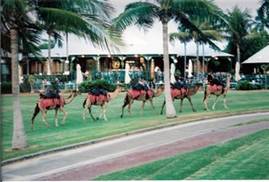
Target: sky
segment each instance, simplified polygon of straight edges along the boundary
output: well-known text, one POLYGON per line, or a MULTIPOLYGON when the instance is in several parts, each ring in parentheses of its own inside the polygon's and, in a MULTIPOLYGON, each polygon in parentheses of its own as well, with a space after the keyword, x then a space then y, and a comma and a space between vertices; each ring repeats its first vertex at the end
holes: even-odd
MULTIPOLYGON (((160 22, 156 21, 151 29, 147 30, 146 32, 134 26, 131 26, 126 29, 123 34, 123 39, 126 46, 121 48, 121 52, 125 53, 125 52, 129 53, 140 54, 145 54, 149 52, 156 53, 162 52, 162 26, 160 22)), ((97 49, 92 46, 89 41, 85 41, 84 39, 75 37, 74 35, 69 35, 69 54, 78 54, 82 55, 87 54, 109 54, 106 50, 97 49)), ((256 11, 259 6, 259 0, 213 0, 217 5, 225 11, 230 10, 234 7, 237 6, 243 9, 247 9, 252 16, 256 16, 256 11)), ((112 4, 115 9, 114 16, 116 16, 123 11, 125 6, 129 3, 139 1, 137 0, 107 0, 112 4)), ((176 52, 179 54, 183 54, 183 45, 178 42, 174 44, 169 44, 169 52, 176 52)), ((63 47, 52 50, 52 56, 66 56, 65 41, 63 47)), ((196 45, 192 42, 187 45, 187 53, 195 55, 196 49, 196 45)), ((177 26, 173 21, 168 24, 169 33, 177 31, 177 26)), ((225 47, 225 43, 220 43, 219 45, 220 49, 225 47)), ((211 51, 210 48, 206 48, 206 52, 211 51)), ((44 56, 48 53, 43 52, 44 56)))

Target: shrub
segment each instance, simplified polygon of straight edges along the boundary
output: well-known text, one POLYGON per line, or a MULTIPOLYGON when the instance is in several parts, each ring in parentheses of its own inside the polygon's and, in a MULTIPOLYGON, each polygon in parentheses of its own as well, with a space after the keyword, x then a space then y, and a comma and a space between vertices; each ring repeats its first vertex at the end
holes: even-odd
POLYGON ((101 88, 107 90, 108 92, 112 92, 116 89, 116 85, 112 84, 109 84, 107 81, 103 80, 89 81, 91 80, 86 80, 82 82, 79 86, 79 88, 80 92, 85 93, 94 88, 101 88))
POLYGON ((254 87, 249 81, 245 80, 241 81, 239 81, 236 88, 238 90, 251 90, 255 89, 255 85, 254 87))
POLYGON ((12 86, 11 82, 3 82, 1 86, 1 93, 4 94, 12 93, 12 86))

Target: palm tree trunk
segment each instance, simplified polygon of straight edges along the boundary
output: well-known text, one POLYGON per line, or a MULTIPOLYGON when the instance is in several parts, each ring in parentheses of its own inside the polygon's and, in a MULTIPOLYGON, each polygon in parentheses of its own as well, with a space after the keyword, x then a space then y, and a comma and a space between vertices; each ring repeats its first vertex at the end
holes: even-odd
POLYGON ((68 71, 68 67, 69 61, 68 62, 69 53, 69 49, 68 38, 68 34, 66 31, 66 60, 64 64, 64 70, 62 71, 66 72, 64 71, 68 71))
POLYGON ((168 28, 167 21, 163 21, 162 23, 163 27, 163 48, 164 54, 163 52, 164 62, 164 73, 165 91, 166 111, 166 117, 168 118, 172 118, 176 117, 176 112, 172 101, 170 85, 170 75, 169 65, 168 40, 168 28))
POLYGON ((184 43, 184 71, 183 69, 184 73, 184 78, 186 78, 186 67, 187 57, 186 53, 187 55, 186 49, 187 51, 187 45, 185 41, 184 43))
POLYGON ((47 62, 48 60, 47 67, 47 75, 51 75, 51 35, 52 34, 48 33, 48 58, 47 62))
POLYGON ((202 70, 203 76, 205 73, 205 55, 204 44, 202 44, 202 70))
POLYGON ((237 52, 237 59, 235 67, 235 80, 238 81, 240 80, 240 46, 237 42, 236 46, 237 52))
POLYGON ((11 56, 12 76, 12 83, 13 103, 13 130, 12 145, 12 149, 22 149, 26 147, 27 145, 22 116, 20 104, 19 93, 19 85, 18 64, 18 34, 16 29, 12 29, 10 30, 11 44, 11 56))
MULTIPOLYGON (((197 58, 197 61, 196 68, 197 66, 196 70, 196 74, 198 74, 199 72, 200 67, 199 56, 199 44, 200 43, 196 42, 196 48, 197 46, 196 51, 197 56, 196 54, 197 57, 196 60, 197 58)), ((198 75, 196 75, 196 76, 197 76, 198 75)))

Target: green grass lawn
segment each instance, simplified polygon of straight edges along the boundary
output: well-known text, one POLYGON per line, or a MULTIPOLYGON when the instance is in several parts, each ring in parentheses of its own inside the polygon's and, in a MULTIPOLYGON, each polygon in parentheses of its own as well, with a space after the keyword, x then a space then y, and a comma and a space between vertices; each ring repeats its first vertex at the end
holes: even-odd
POLYGON ((196 180, 200 179, 207 180, 226 179, 224 180, 239 179, 269 179, 269 157, 268 159, 269 151, 269 130, 264 130, 254 134, 222 144, 208 147, 188 153, 182 154, 169 158, 146 164, 141 166, 99 177, 97 180, 180 180, 187 179, 196 180))
MULTIPOLYGON (((193 97, 193 103, 198 112, 193 113, 187 100, 184 101, 183 112, 178 114, 177 119, 167 120, 164 115, 159 115, 164 96, 154 99, 155 110, 152 110, 149 103, 146 104, 144 113, 140 110, 141 102, 134 102, 132 109, 132 115, 128 117, 127 110, 124 119, 120 119, 121 110, 121 106, 123 102, 124 93, 119 96, 114 100, 109 103, 107 110, 107 115, 108 121, 101 120, 93 122, 88 116, 86 121, 82 121, 82 103, 85 97, 85 95, 78 96, 73 102, 65 106, 65 110, 69 113, 65 124, 56 128, 53 121, 54 115, 53 111, 48 111, 48 121, 51 127, 47 128, 41 120, 40 113, 37 117, 35 123, 35 129, 31 131, 31 118, 38 96, 21 96, 21 103, 25 129, 29 146, 25 150, 15 151, 11 150, 12 126, 12 96, 3 96, 2 102, 3 106, 2 110, 3 114, 2 122, 3 134, 3 160, 8 159, 36 152, 66 145, 100 138, 124 133, 134 131, 139 129, 152 127, 177 122, 185 122, 193 119, 197 119, 206 117, 226 115, 248 111, 263 110, 269 110, 269 91, 257 91, 246 92, 231 91, 227 97, 227 103, 229 107, 229 111, 224 109, 222 101, 220 99, 216 107, 216 111, 204 112, 202 102, 203 96, 202 91, 193 97)), ((94 105, 93 114, 97 117, 99 114, 100 108, 95 106, 94 105)), ((178 112, 179 109, 179 100, 174 103, 178 112)), ((211 97, 209 101, 209 106, 212 106, 212 104, 214 97, 211 97)), ((63 118, 61 112, 59 115, 59 119, 63 118)))

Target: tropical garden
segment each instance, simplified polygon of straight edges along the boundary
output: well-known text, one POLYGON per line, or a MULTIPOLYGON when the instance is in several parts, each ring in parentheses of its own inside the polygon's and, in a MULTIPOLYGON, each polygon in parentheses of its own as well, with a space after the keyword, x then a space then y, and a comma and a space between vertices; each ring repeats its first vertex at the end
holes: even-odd
MULTIPOLYGON (((168 42, 178 40, 185 45, 193 39, 197 45, 197 56, 199 56, 199 45, 209 45, 217 49, 216 41, 228 41, 225 51, 234 55, 237 66, 236 72, 240 73, 240 66, 241 62, 268 44, 269 38, 268 31, 269 25, 268 21, 269 5, 268 0, 263 0, 259 8, 257 17, 253 18, 246 10, 242 10, 236 7, 227 12, 222 11, 213 1, 205 0, 155 0, 154 2, 140 1, 128 4, 122 13, 112 19, 113 7, 108 1, 102 0, 50 0, 2 0, 1 25, 1 32, 7 39, 5 46, 1 47, 10 53, 12 66, 12 96, 1 96, 3 139, 3 156, 5 160, 17 157, 68 145, 134 132, 136 130, 174 123, 184 123, 204 117, 214 117, 254 111, 269 111, 269 96, 267 91, 239 92, 232 91, 228 99, 229 110, 225 110, 222 106, 217 107, 217 111, 204 112, 202 105, 202 92, 194 96, 193 103, 197 108, 198 112, 193 114, 189 105, 185 108, 182 114, 177 115, 177 110, 172 101, 170 90, 168 42), (123 94, 119 95, 116 99, 109 103, 108 110, 108 123, 102 120, 94 122, 89 118, 84 122, 81 115, 84 96, 80 96, 66 107, 69 115, 66 123, 57 128, 52 125, 53 114, 49 112, 47 117, 52 126, 48 129, 41 121, 41 116, 37 117, 36 127, 32 131, 30 122, 38 95, 20 96, 18 69, 18 56, 20 52, 26 58, 31 55, 39 55, 44 42, 41 35, 47 34, 48 63, 51 59, 50 50, 53 44, 61 44, 64 38, 68 39, 68 34, 73 34, 91 41, 93 45, 105 48, 118 47, 125 45, 120 36, 126 28, 132 25, 150 29, 155 21, 161 21, 163 37, 157 37, 163 41, 164 79, 164 97, 158 97, 154 103, 156 110, 152 110, 146 105, 144 113, 139 112, 140 104, 134 104, 133 114, 120 120, 119 115, 115 110, 121 110, 123 94), (174 20, 178 25, 178 31, 168 35, 168 24, 174 20), (158 109, 164 99, 166 103, 165 116, 160 116, 158 109), (245 100, 250 97, 254 99, 245 100)), ((100 112, 99 108, 92 108, 95 115, 100 112)))

